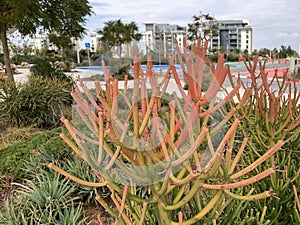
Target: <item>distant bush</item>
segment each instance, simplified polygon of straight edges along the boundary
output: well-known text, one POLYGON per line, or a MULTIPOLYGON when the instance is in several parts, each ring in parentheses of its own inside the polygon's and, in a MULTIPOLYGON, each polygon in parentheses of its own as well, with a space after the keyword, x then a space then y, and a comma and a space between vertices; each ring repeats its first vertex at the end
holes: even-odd
POLYGON ((62 81, 69 84, 69 88, 67 89, 71 89, 74 83, 72 77, 66 74, 62 69, 58 68, 55 67, 55 61, 57 61, 60 59, 54 58, 52 59, 37 59, 34 66, 31 67, 30 71, 32 76, 39 77, 56 79, 60 81, 62 81))
POLYGON ((24 84, 13 84, 6 80, 0 80, 0 112, 8 124, 19 126, 17 127, 30 125, 40 127, 48 127, 57 125, 64 109, 70 102, 70 95, 66 90, 69 84, 56 80, 48 78, 37 77, 29 77, 28 81, 24 84))
POLYGON ((229 62, 237 62, 239 57, 239 54, 231 53, 226 56, 226 60, 229 62))
POLYGON ((128 77, 128 79, 133 79, 133 77, 129 72, 129 70, 130 66, 128 65, 126 66, 124 66, 122 67, 112 74, 112 76, 118 80, 123 80, 125 79, 125 75, 129 76, 128 77))
POLYGON ((23 62, 28 61, 28 58, 24 55, 17 54, 13 56, 11 60, 12 62, 13 63, 17 65, 19 65, 23 62))
POLYGON ((220 56, 216 53, 211 54, 209 56, 209 60, 210 58, 211 62, 217 62, 218 60, 218 56, 220 56))
POLYGON ((89 66, 88 60, 82 60, 82 63, 81 61, 80 66, 89 66))

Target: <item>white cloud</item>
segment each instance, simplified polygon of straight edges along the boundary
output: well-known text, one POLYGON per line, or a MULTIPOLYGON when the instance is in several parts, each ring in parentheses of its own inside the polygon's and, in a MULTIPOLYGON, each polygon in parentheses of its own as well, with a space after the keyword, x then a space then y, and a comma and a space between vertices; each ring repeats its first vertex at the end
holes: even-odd
POLYGON ((166 23, 182 25, 192 22, 192 16, 197 14, 201 11, 212 15, 217 19, 249 19, 253 28, 254 48, 260 48, 267 47, 271 48, 278 47, 284 43, 296 43, 292 48, 297 48, 300 42, 298 33, 300 30, 300 4, 299 0, 254 0, 250 1, 230 0, 208 0, 204 1, 194 0, 177 1, 171 0, 125 0, 91 0, 90 2, 96 15, 89 18, 87 25, 88 29, 93 30, 93 29, 103 27, 104 22, 110 20, 121 19, 125 22, 135 21, 142 31, 144 28, 143 23, 147 22, 166 23))
POLYGON ((278 33, 278 36, 281 37, 288 37, 290 35, 287 33, 283 33, 282 32, 278 33))

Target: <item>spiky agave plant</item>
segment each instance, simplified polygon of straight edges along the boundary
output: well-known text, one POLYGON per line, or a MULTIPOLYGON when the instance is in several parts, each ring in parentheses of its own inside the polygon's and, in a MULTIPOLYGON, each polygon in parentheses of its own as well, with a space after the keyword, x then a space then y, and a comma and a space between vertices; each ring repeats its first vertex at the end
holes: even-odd
MULTIPOLYGON (((103 63, 105 83, 95 82, 96 100, 81 79, 72 94, 76 104, 74 108, 79 119, 78 123, 73 119, 72 124, 64 118, 62 119, 74 141, 70 141, 64 134, 60 135, 82 159, 88 162, 99 179, 99 183, 93 183, 81 180, 69 174, 52 164, 48 166, 78 183, 95 187, 106 186, 111 190, 111 198, 115 207, 110 206, 98 194, 97 199, 108 212, 122 224, 200 224, 215 223, 219 215, 233 199, 246 200, 255 200, 270 196, 273 192, 267 191, 253 195, 239 195, 235 190, 258 181, 276 172, 272 167, 258 173, 251 173, 285 143, 280 139, 268 151, 253 162, 241 169, 237 166, 245 148, 248 142, 248 138, 244 138, 239 144, 235 142, 235 135, 240 119, 236 118, 230 126, 226 127, 227 122, 235 115, 236 110, 241 108, 249 95, 245 95, 238 104, 228 109, 224 105, 236 92, 240 88, 238 83, 224 99, 217 101, 216 97, 229 71, 228 67, 224 65, 224 57, 220 54, 217 66, 211 65, 212 81, 207 91, 203 93, 201 88, 207 43, 202 48, 199 40, 198 46, 193 46, 190 51, 185 50, 182 58, 177 44, 177 52, 183 75, 187 81, 189 89, 186 94, 182 86, 179 74, 174 65, 174 56, 170 57, 168 69, 163 78, 162 72, 155 73, 150 59, 148 60, 146 72, 142 71, 139 60, 135 59, 132 69, 134 79, 132 83, 125 79, 120 89, 118 80, 112 78, 103 63), (164 100, 164 95, 171 82, 176 85, 178 91, 173 93, 168 105, 164 100), (233 149, 238 144, 238 153, 233 155, 233 149), (134 90, 129 91, 130 85, 134 90)), ((100 215, 98 222, 102 223, 100 215)))

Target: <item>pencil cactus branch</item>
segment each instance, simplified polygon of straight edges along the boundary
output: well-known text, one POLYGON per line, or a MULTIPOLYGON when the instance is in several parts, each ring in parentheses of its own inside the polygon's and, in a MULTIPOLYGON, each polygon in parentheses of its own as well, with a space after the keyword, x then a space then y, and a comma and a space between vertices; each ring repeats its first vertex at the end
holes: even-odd
MULTIPOLYGON (((224 66, 224 56, 220 54, 216 66, 211 64, 211 82, 206 92, 201 91, 208 44, 199 42, 189 50, 184 38, 184 51, 181 55, 176 39, 177 53, 182 73, 189 85, 187 93, 183 88, 179 73, 175 66, 175 55, 169 57, 169 66, 166 72, 155 73, 151 59, 148 58, 145 72, 143 72, 139 59, 135 58, 131 67, 134 79, 130 82, 125 75, 124 87, 120 88, 120 83, 111 76, 103 61, 102 65, 105 82, 95 81, 96 96, 84 84, 80 77, 72 95, 75 103, 74 110, 79 119, 78 125, 61 118, 74 142, 62 134, 62 138, 80 158, 88 162, 99 179, 99 183, 85 182, 49 163, 50 168, 81 184, 96 187, 107 186, 111 192, 110 197, 115 207, 111 209, 101 196, 96 193, 96 200, 121 224, 151 224, 182 225, 193 224, 206 217, 217 224, 218 210, 222 212, 233 199, 244 201, 257 200, 273 195, 272 191, 245 195, 232 191, 232 189, 241 189, 274 174, 275 170, 270 163, 264 170, 258 169, 286 143, 285 139, 277 138, 266 144, 267 150, 264 154, 257 152, 258 158, 240 166, 246 149, 257 149, 253 141, 263 142, 271 134, 278 135, 273 128, 275 122, 279 120, 280 104, 276 101, 284 95, 281 91, 277 97, 267 86, 266 74, 262 74, 264 83, 257 89, 247 88, 242 96, 238 91, 244 86, 241 80, 235 85, 228 66, 224 66), (253 110, 261 113, 266 121, 267 131, 254 130, 237 133, 244 123, 255 124, 256 117, 250 114, 253 110), (216 97, 228 75, 233 87, 221 101, 216 97), (178 91, 168 96, 168 102, 164 100, 172 78, 178 91), (235 95, 239 102, 231 102, 235 95), (256 132, 258 137, 249 137, 256 132), (128 87, 133 84, 133 91, 128 87), (266 90, 263 94, 259 88, 266 90), (240 141, 238 134, 243 136, 240 141), (258 171, 255 176, 252 171, 258 171), (271 110, 264 110, 267 106, 271 110), (267 93, 271 96, 268 100, 267 93), (189 216, 187 211, 192 211, 189 216)), ((284 115, 285 121, 295 119, 291 126, 286 122, 278 129, 287 133, 298 125, 298 116, 287 110, 284 115)), ((247 66, 252 75, 253 84, 256 85, 258 77, 255 73, 258 62, 247 66)), ((292 101, 286 101, 290 109, 296 106, 292 101)), ((288 90, 288 86, 282 86, 282 91, 288 90)), ((260 72, 264 73, 264 66, 260 66, 260 72)), ((296 134, 287 134, 289 139, 296 134)), ((98 223, 103 223, 100 218, 98 223)))

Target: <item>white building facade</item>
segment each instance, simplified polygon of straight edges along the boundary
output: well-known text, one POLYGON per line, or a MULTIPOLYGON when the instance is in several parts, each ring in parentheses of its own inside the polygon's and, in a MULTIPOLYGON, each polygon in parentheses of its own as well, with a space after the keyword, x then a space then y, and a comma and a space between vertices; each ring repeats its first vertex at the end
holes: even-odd
POLYGON ((180 51, 183 52, 183 39, 186 35, 186 27, 184 27, 177 25, 166 24, 148 23, 144 23, 145 27, 145 31, 143 33, 143 47, 145 52, 147 53, 151 51, 161 51, 165 58, 168 54, 175 52, 175 47, 174 38, 176 38, 177 39, 180 51))
POLYGON ((48 33, 44 32, 40 32, 36 34, 33 39, 34 39, 34 49, 35 53, 37 51, 46 50, 57 51, 57 47, 52 43, 50 42, 48 37, 48 33))
POLYGON ((252 53, 253 49, 253 33, 251 25, 249 20, 220 20, 218 21, 219 25, 218 35, 217 37, 213 37, 210 44, 210 48, 216 50, 220 50, 222 47, 224 51, 230 52, 234 50, 234 49, 238 49, 239 51, 243 52, 247 51, 250 55, 252 53))
POLYGON ((99 51, 99 49, 101 45, 101 39, 102 35, 98 33, 100 30, 101 29, 98 29, 94 32, 90 33, 89 42, 90 40, 90 51, 92 52, 96 52, 98 49, 99 51))

